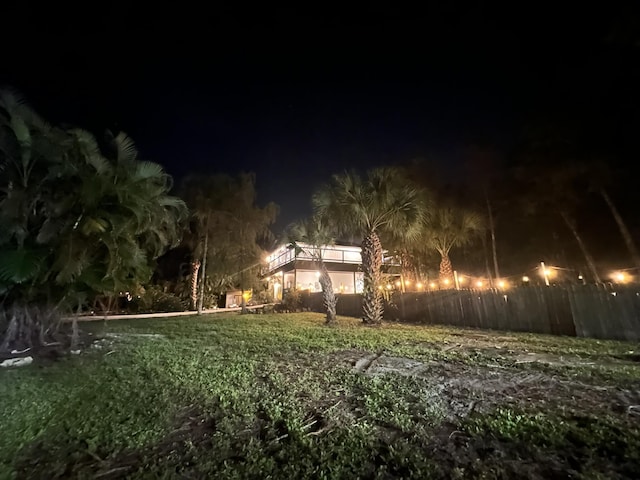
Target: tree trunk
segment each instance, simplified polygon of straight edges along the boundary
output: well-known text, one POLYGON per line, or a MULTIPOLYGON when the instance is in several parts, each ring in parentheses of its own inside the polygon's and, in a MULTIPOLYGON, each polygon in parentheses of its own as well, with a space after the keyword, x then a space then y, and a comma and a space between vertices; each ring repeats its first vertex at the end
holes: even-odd
POLYGON ((197 309, 199 316, 203 311, 203 307, 205 287, 206 275, 206 268, 208 249, 208 220, 205 235, 203 257, 201 268, 200 291, 198 302, 198 309, 197 309))
POLYGON ((441 258, 439 273, 439 280, 441 288, 442 288, 444 284, 444 288, 455 288, 453 270, 452 264, 449 257, 448 252, 440 252, 441 258))
POLYGON ((495 229, 492 210, 489 198, 485 188, 485 197, 487 205, 488 216, 492 247, 493 261, 495 274, 495 278, 498 279, 500 278, 497 256, 496 240, 495 233, 495 229))
POLYGON ((332 282, 325 264, 322 262, 319 263, 320 273, 319 282, 321 286, 323 295, 323 303, 326 310, 326 324, 331 324, 335 323, 336 317, 336 309, 337 299, 333 289, 332 282))
POLYGON ((382 257, 383 254, 382 247, 378 234, 374 231, 368 233, 364 239, 362 246, 362 261, 364 286, 363 295, 363 322, 369 324, 380 324, 382 320, 383 312, 382 298, 378 288, 380 284, 381 275, 382 257))
POLYGON ((484 255, 485 264, 485 268, 487 276, 489 283, 489 284, 493 289, 493 278, 489 264, 489 258, 487 248, 486 232, 485 231, 481 237, 484 255))
POLYGON ((589 269, 596 283, 601 283, 601 280, 597 272, 594 261, 592 257, 578 232, 575 224, 570 218, 566 212, 562 211, 559 213, 567 226, 571 231, 575 238, 583 254, 587 263, 589 269))
POLYGON ((609 196, 605 189, 601 189, 600 194, 608 206, 614 219, 617 224, 624 241, 631 256, 635 267, 640 270, 640 255, 633 239, 624 221, 612 200, 609 196))
POLYGON ((407 280, 410 281, 413 286, 415 286, 417 279, 416 269, 412 257, 406 250, 402 250, 400 254, 400 259, 403 282, 403 286, 405 285, 407 280))
POLYGON ((241 314, 247 314, 249 311, 246 304, 246 299, 244 293, 245 291, 243 287, 241 287, 241 314))
POLYGON ((198 292, 198 276, 199 270, 201 265, 200 260, 195 259, 195 260, 191 262, 191 283, 190 287, 191 309, 196 310, 197 308, 198 292))

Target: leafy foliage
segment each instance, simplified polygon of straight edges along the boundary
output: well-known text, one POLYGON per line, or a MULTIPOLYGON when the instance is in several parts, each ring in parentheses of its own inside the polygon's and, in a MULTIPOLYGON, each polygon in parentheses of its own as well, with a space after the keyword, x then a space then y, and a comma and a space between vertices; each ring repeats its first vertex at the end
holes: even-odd
POLYGON ((112 294, 121 290, 129 290, 150 278, 154 259, 179 242, 181 237, 181 220, 185 217, 186 209, 183 201, 168 195, 172 180, 157 164, 139 161, 132 140, 122 133, 108 138, 107 148, 103 152, 92 134, 79 129, 64 129, 51 126, 42 120, 13 92, 1 91, 0 96, 0 163, 3 173, 0 182, 0 281, 5 282, 8 301, 37 301, 74 303, 79 295, 112 294))
MULTIPOLYGON (((191 220, 188 233, 185 238, 185 244, 189 247, 194 263, 202 258, 208 284, 212 285, 215 292, 221 292, 228 288, 241 288, 246 290, 257 287, 261 260, 264 255, 264 250, 261 245, 269 242, 272 236, 269 227, 277 215, 277 207, 273 202, 263 207, 256 205, 255 177, 251 174, 242 174, 236 177, 220 174, 206 177, 198 176, 186 177, 181 186, 181 194, 191 211, 191 220)), ((202 276, 199 282, 202 289, 202 276)))

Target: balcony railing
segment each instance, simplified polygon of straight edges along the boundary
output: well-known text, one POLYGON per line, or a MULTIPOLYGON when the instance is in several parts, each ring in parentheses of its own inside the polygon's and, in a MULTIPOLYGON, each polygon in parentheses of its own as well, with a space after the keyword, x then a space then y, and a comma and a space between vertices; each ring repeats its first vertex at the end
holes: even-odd
MULTIPOLYGON (((304 247, 296 253, 295 249, 284 248, 277 251, 269 257, 268 265, 266 269, 269 272, 273 271, 284 265, 296 260, 303 260, 312 261, 317 257, 318 249, 314 247, 304 247)), ((321 248, 322 254, 322 259, 326 262, 350 264, 361 264, 362 262, 360 249, 352 247, 348 249, 340 248, 340 246, 330 246, 321 248)), ((397 263, 394 257, 383 257, 383 264, 388 265, 396 265, 397 263)))

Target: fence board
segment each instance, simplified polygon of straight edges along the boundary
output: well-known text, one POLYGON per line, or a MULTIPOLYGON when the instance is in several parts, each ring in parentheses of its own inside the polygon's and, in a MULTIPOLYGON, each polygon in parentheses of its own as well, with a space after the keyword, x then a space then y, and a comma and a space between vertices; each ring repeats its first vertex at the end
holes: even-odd
MULTIPOLYGON (((505 291, 489 290, 450 290, 423 292, 412 292, 394 295, 390 302, 385 302, 385 319, 425 324, 439 324, 500 330, 523 331, 535 333, 636 341, 640 339, 640 286, 635 285, 610 287, 591 285, 542 287, 526 286, 505 291)), ((340 315, 360 317, 362 310, 362 295, 339 294, 336 312, 340 315)), ((323 312, 321 293, 312 293, 303 297, 304 306, 314 311, 323 312)))

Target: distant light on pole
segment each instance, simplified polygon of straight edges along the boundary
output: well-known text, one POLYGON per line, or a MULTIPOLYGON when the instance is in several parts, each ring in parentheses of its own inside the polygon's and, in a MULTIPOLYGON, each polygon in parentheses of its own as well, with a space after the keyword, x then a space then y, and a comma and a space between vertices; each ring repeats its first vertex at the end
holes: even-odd
POLYGON ((613 272, 611 276, 614 281, 618 283, 625 283, 629 281, 629 276, 623 272, 619 271, 617 272, 613 272))
POLYGON ((551 272, 545 266, 545 265, 543 261, 540 262, 541 269, 541 273, 543 276, 545 283, 546 286, 550 286, 549 279, 550 274, 551 272))
POLYGON ((526 283, 528 283, 530 281, 529 277, 525 275, 525 276, 522 277, 522 281, 526 283))

